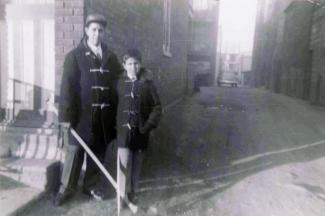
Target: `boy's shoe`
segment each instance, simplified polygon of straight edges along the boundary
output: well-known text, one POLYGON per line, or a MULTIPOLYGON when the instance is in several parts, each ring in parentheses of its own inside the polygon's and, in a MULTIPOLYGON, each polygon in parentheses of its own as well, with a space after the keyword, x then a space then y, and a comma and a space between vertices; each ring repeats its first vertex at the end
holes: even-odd
POLYGON ((81 191, 85 194, 95 199, 96 200, 101 201, 106 199, 106 198, 105 194, 98 190, 94 189, 85 189, 85 188, 81 191))
POLYGON ((63 193, 59 192, 54 198, 53 201, 53 205, 57 207, 60 206, 74 194, 70 193, 63 193))
POLYGON ((137 205, 138 201, 138 197, 135 192, 131 192, 127 194, 128 198, 128 199, 132 204, 137 205))

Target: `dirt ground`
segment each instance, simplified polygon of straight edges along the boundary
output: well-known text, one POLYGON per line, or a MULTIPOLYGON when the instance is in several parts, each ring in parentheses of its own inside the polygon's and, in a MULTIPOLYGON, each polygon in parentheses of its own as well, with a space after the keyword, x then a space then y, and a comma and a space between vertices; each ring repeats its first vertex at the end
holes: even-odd
MULTIPOLYGON (((304 101, 273 93, 261 89, 239 88, 212 88, 202 88, 200 93, 185 99, 174 107, 164 114, 159 128, 154 132, 152 141, 145 160, 140 185, 140 209, 137 215, 177 215, 256 216, 266 215, 274 216, 325 215, 325 108, 310 105, 304 101)), ((116 215, 116 202, 113 195, 111 200, 96 202, 89 199, 80 193, 61 207, 52 207, 50 196, 44 198, 25 211, 22 215, 116 215)), ((122 215, 132 215, 126 208, 122 215)))

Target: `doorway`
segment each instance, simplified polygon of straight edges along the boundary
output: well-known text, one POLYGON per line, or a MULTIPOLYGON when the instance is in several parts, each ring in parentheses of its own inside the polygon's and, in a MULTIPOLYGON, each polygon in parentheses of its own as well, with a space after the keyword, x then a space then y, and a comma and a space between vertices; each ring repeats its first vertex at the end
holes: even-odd
POLYGON ((1 90, 0 103, 2 122, 20 126, 39 126, 47 121, 46 116, 48 104, 54 100, 55 72, 55 61, 54 6, 54 0, 32 0, 26 1, 12 0, 8 0, 0 6, 4 12, 4 16, 0 18, 0 48, 1 90))

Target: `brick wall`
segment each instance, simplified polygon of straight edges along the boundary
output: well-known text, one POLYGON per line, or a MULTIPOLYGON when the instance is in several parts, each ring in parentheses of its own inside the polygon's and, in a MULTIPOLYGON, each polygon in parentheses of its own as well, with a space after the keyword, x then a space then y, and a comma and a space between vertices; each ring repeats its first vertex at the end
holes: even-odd
MULTIPOLYGON (((1 99, 2 95, 0 92, 0 121, 2 121, 4 119, 5 115, 5 111, 2 107, 1 104, 2 100, 1 99)), ((0 20, 3 20, 5 15, 4 4, 0 2, 0 20)), ((1 77, 3 77, 2 72, 3 74, 2 69, 2 68, 1 64, 2 66, 1 59, 2 61, 1 55, 0 53, 0 72, 1 70, 0 75, 0 88, 2 92, 2 82, 3 78, 1 77)), ((2 46, 1 41, 3 40, 1 32, 0 35, 0 49, 4 49, 1 46, 2 46)))
POLYGON ((2 21, 5 17, 5 11, 4 6, 5 6, 3 2, 0 2, 0 18, 2 21))
MULTIPOLYGON (((300 6, 288 10, 287 17, 282 37, 279 43, 274 44, 275 50, 281 50, 276 53, 275 60, 269 60, 265 57, 267 52, 273 52, 273 49, 267 46, 269 38, 268 32, 273 32, 268 20, 264 22, 258 17, 257 22, 255 40, 253 69, 255 73, 256 84, 262 84, 262 76, 267 82, 272 81, 272 76, 267 77, 264 68, 273 68, 273 73, 271 70, 271 75, 277 73, 278 79, 274 79, 279 83, 279 91, 294 96, 302 97, 305 99, 309 99, 311 103, 325 105, 325 64, 324 60, 325 56, 325 3, 314 5, 306 1, 298 1, 293 4, 300 4, 300 6)), ((280 4, 291 3, 292 0, 273 0, 271 4, 280 4)), ((259 2, 260 8, 260 17, 262 17, 264 12, 262 5, 264 1, 259 2)), ((277 9, 277 16, 279 17, 284 13, 277 9)), ((279 23, 274 23, 279 27, 281 27, 279 23)), ((271 17, 275 17, 274 13, 271 17)))
POLYGON ((187 0, 182 0, 172 1, 171 25, 171 49, 172 57, 168 57, 164 56, 162 51, 163 43, 163 0, 139 0, 135 1, 123 0, 114 0, 110 1, 100 0, 85 1, 85 13, 101 13, 105 15, 108 20, 106 41, 111 49, 120 57, 124 53, 127 48, 136 47, 142 51, 144 60, 143 64, 153 71, 153 77, 158 89, 163 105, 166 105, 176 100, 184 94, 186 85, 187 46, 186 42, 188 34, 188 6, 187 0))
POLYGON ((56 82, 56 93, 58 96, 61 81, 63 66, 64 58, 67 53, 72 49, 78 45, 80 41, 83 36, 84 22, 84 0, 55 0, 55 48, 56 46, 55 55, 55 60, 56 82))
POLYGON ((315 12, 313 18, 312 32, 311 39, 310 47, 312 51, 312 67, 311 86, 310 101, 313 103, 325 105, 325 70, 324 72, 325 64, 324 60, 325 56, 325 40, 324 36, 325 32, 325 6, 324 4, 315 8, 315 12))
POLYGON ((281 87, 287 91, 282 92, 291 96, 308 99, 309 95, 310 69, 310 59, 309 55, 311 27, 312 23, 313 6, 310 2, 304 1, 298 1, 292 3, 285 12, 285 20, 282 47, 282 60, 283 66, 281 79, 283 79, 282 83, 287 86, 281 87))
POLYGON ((190 78, 188 85, 188 92, 191 93, 194 91, 198 91, 200 86, 209 86, 214 85, 216 69, 217 49, 218 31, 217 27, 218 25, 218 21, 219 3, 215 2, 209 1, 209 7, 204 10, 193 10, 193 16, 190 21, 191 31, 189 47, 188 52, 188 74, 190 78), (192 84, 193 80, 194 78, 194 83, 192 84))
POLYGON ((293 0, 262 0, 258 2, 254 43, 252 68, 253 76, 252 85, 257 86, 266 86, 270 89, 276 91, 280 91, 280 86, 278 83, 278 76, 282 72, 278 70, 281 68, 281 56, 282 36, 284 28, 284 11, 286 8, 293 0))
POLYGON ((309 99, 311 66, 312 62, 310 49, 309 48, 313 9, 313 4, 307 1, 281 0, 264 1, 259 2, 256 24, 254 48, 253 53, 253 62, 252 69, 254 74, 255 86, 259 86, 263 85, 274 91, 305 99, 309 99))
MULTIPOLYGON (((274 19, 272 23, 269 15, 268 17, 267 14, 272 14, 275 0, 270 1, 262 0, 257 2, 257 8, 256 25, 255 30, 255 38, 253 50, 253 57, 252 70, 254 77, 252 85, 259 86, 266 85, 266 74, 268 73, 267 68, 268 68, 266 59, 270 59, 267 55, 273 52, 273 50, 268 50, 276 45, 273 43, 275 38, 274 35, 270 35, 270 28, 276 23, 274 19)), ((273 17, 278 17, 277 15, 273 17)))
POLYGON ((84 21, 87 14, 92 13, 100 13, 105 15, 108 21, 106 32, 105 40, 110 47, 120 58, 127 48, 136 47, 140 49, 143 54, 144 64, 153 71, 153 77, 156 83, 164 105, 171 103, 184 95, 186 88, 187 72, 186 74, 187 62, 187 49, 186 42, 188 35, 188 1, 184 0, 172 1, 171 30, 171 49, 172 57, 164 56, 162 51, 163 41, 163 0, 158 0, 154 1, 148 0, 131 1, 125 0, 114 0, 110 1, 102 0, 55 0, 55 13, 56 21, 55 25, 56 51, 56 92, 58 95, 62 74, 62 68, 65 54, 78 44, 83 35, 84 21))

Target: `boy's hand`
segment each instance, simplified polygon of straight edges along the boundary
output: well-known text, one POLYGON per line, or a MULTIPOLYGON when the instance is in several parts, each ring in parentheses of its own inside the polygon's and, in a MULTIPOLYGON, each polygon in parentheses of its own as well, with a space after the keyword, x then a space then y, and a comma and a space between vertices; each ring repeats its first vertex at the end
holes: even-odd
POLYGON ((144 129, 142 128, 144 127, 140 128, 139 129, 140 134, 145 134, 146 133, 144 129))
POLYGON ((139 128, 139 130, 140 134, 145 134, 149 132, 149 128, 148 125, 144 125, 146 126, 139 128))
POLYGON ((113 128, 112 133, 112 140, 116 140, 117 136, 117 129, 115 128, 113 128))

